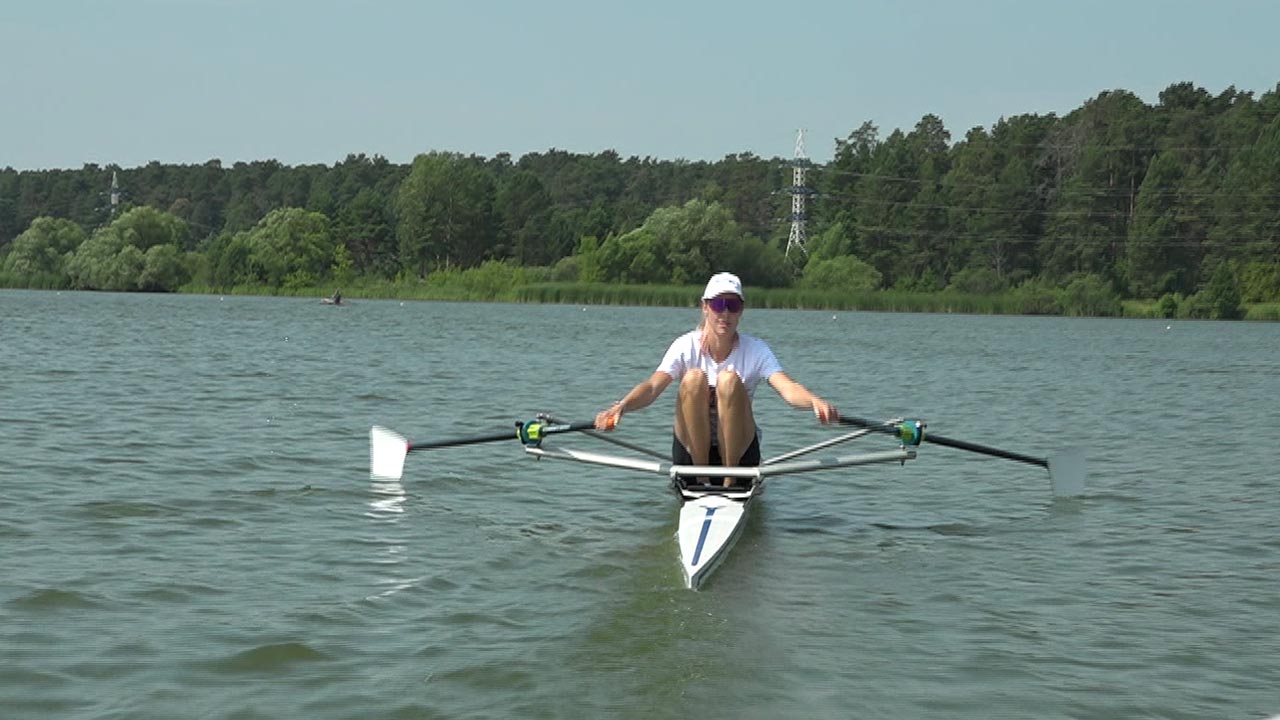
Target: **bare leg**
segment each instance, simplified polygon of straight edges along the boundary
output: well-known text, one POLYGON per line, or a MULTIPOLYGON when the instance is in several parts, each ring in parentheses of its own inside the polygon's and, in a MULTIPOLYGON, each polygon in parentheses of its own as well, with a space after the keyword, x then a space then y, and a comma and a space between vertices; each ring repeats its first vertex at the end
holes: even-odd
MULTIPOLYGON (((719 446, 723 463, 727 467, 737 467, 756 433, 750 399, 740 377, 734 371, 721 371, 717 377, 716 399, 719 422, 719 446)), ((726 478, 724 482, 725 487, 732 485, 732 478, 726 478)))
POLYGON ((710 391, 705 372, 696 369, 687 371, 681 381, 678 393, 675 423, 675 433, 677 438, 689 452, 695 465, 707 465, 709 461, 710 437, 710 391))

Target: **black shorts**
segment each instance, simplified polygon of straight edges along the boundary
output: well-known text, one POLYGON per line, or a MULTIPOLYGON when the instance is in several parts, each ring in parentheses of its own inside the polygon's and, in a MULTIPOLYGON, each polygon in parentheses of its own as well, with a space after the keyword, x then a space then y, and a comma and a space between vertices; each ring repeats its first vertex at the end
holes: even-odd
MULTIPOLYGON (((753 439, 751 443, 744 453, 738 465, 744 467, 755 467, 760 465, 761 455, 758 433, 753 439)), ((695 464, 689 452, 673 434, 672 453, 672 463, 678 465, 690 465, 695 464)), ((724 464, 719 452, 718 446, 711 445, 708 464, 714 466, 720 466, 724 464)))

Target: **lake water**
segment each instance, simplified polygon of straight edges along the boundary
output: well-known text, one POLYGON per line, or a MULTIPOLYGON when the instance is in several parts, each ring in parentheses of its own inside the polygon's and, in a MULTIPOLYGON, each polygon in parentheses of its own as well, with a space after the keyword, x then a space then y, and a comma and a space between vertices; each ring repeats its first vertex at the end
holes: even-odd
MULTIPOLYGON (((683 590, 674 537, 677 506, 662 477, 526 458, 516 442, 410 454, 402 483, 369 481, 368 427, 382 423, 420 441, 500 431, 543 410, 584 421, 652 371, 669 341, 697 321, 694 309, 358 301, 341 308, 301 299, 0 291, 0 718, 996 718, 1265 718, 1280 712, 1280 442, 1280 324, 1258 324, 747 310, 743 330, 767 338, 789 372, 852 415, 925 418, 936 433, 1040 456, 1077 445, 1089 456, 1088 490, 1080 499, 1054 499, 1042 469, 926 444, 916 461, 773 479, 735 549, 701 592, 683 590)), ((755 400, 767 457, 833 435, 762 386, 755 400)), ((672 389, 651 408, 625 417, 618 436, 657 449, 669 447, 672 389)), ((888 439, 864 438, 851 447, 890 449, 888 439)))

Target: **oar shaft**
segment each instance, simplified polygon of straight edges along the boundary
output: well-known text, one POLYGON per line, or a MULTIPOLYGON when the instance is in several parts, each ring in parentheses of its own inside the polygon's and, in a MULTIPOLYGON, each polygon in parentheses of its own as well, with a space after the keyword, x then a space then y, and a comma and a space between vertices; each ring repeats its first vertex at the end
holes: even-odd
POLYGON ((1046 459, 1038 458, 1018 453, 937 435, 933 435, 926 432, 923 439, 927 442, 1016 461, 1039 466, 1048 469, 1050 464, 1046 459))
MULTIPOLYGON (((923 436, 923 441, 950 447, 1039 466, 1048 469, 1049 465, 1048 460, 1010 451, 932 434, 926 431, 923 436)), ((901 435, 897 425, 888 425, 882 422, 847 416, 841 416, 840 423, 874 430, 896 436, 901 435)))
MULTIPOLYGON (((514 439, 519 440, 522 423, 516 423, 513 430, 500 433, 495 433, 471 437, 458 438, 436 441, 410 443, 406 449, 410 452, 420 450, 494 442, 508 441, 514 439)), ((556 433, 581 431, 595 429, 594 421, 569 424, 542 424, 540 430, 543 435, 556 433)))
POLYGON ((408 444, 408 452, 427 449, 448 447, 510 440, 518 438, 516 431, 507 431, 502 433, 496 433, 471 437, 450 439, 428 442, 419 442, 408 444))

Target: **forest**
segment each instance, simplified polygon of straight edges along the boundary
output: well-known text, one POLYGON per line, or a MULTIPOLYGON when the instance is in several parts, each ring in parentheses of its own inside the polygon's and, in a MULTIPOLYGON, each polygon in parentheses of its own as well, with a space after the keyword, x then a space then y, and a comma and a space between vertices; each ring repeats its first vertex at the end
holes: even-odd
POLYGON ((792 188, 796 159, 741 153, 712 162, 569 153, 558 150, 489 158, 444 151, 423 152, 406 165, 356 154, 333 164, 286 166, 274 160, 183 165, 154 162, 135 168, 86 164, 78 169, 0 170, 0 287, 163 292, 306 292, 340 285, 346 294, 412 295, 422 289, 467 286, 478 299, 509 298, 518 287, 688 286, 721 269, 735 270, 749 286, 790 292, 799 307, 817 298, 1003 297, 988 307, 1024 313, 1118 315, 1134 305, 1153 316, 1280 319, 1280 84, 1259 96, 1230 87, 1218 94, 1184 81, 1168 86, 1151 105, 1124 89, 1104 91, 1063 116, 1030 114, 1001 118, 954 139, 938 116, 925 114, 912 129, 883 132, 866 121, 835 142, 830 162, 805 165, 805 186, 792 188), (786 252, 794 193, 806 194, 806 251, 786 252))

